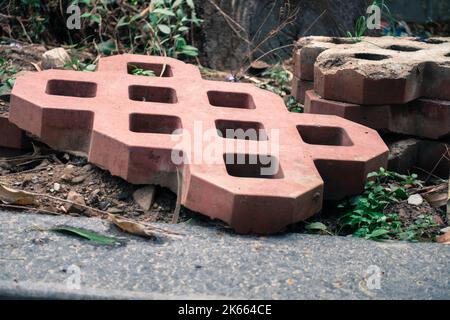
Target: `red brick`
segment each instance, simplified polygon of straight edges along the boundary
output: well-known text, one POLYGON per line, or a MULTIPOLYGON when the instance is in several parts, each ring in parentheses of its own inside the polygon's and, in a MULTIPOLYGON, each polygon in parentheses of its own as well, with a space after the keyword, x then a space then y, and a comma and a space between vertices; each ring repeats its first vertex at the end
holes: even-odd
POLYGON ((314 82, 310 81, 300 80, 295 75, 292 81, 292 90, 291 94, 296 98, 296 100, 303 104, 304 104, 306 91, 314 89, 314 82))
POLYGON ((20 149, 28 146, 29 144, 26 137, 24 132, 15 125, 9 122, 8 118, 4 116, 0 116, 0 147, 11 148, 16 149, 20 149))
POLYGON ((349 38, 308 37, 299 41, 294 65, 299 65, 299 78, 310 80, 314 79, 316 92, 325 99, 367 105, 394 104, 405 104, 421 97, 432 99, 450 100, 450 38, 437 38, 427 43, 421 42, 414 38, 382 37, 364 37, 360 42, 349 44, 349 38), (311 68, 314 64, 314 77, 311 76, 311 68))
MULTIPOLYGON (((203 80, 197 68, 169 58, 129 55, 101 58, 98 71, 94 73, 54 70, 27 75, 18 79, 12 92, 10 117, 12 122, 32 133, 51 146, 58 149, 85 152, 91 162, 134 184, 159 184, 177 190, 177 169, 182 175, 181 203, 190 209, 227 222, 240 233, 272 233, 280 231, 287 225, 310 217, 321 209, 323 197, 337 199, 362 191, 367 173, 387 165, 388 149, 374 130, 338 117, 289 113, 279 96, 251 85, 203 80), (238 147, 238 141, 216 135, 210 139, 222 148, 215 156, 216 163, 174 164, 171 160, 172 151, 180 152, 191 160, 195 156, 186 143, 181 144, 173 140, 174 136, 186 137, 193 132, 196 120, 202 124, 201 134, 209 129, 222 131, 227 128, 264 128, 266 133, 259 136, 259 140, 244 140, 242 151, 238 147), (272 129, 280 130, 278 160, 281 169, 272 176, 262 176, 260 170, 263 164, 225 165, 225 153, 240 154, 276 155, 260 149, 277 139, 272 129), (164 69, 164 77, 145 77, 127 74, 128 63, 151 68, 158 74, 164 69), (179 135, 170 134, 175 128, 185 130, 179 135)), ((206 145, 200 151, 207 152, 206 145)))
POLYGON ((296 44, 293 57, 294 67, 294 75, 301 80, 310 81, 314 81, 314 66, 319 55, 323 52, 329 49, 334 48, 338 45, 354 44, 353 40, 349 38, 336 38, 320 36, 310 36, 301 38, 296 44))
POLYGON ((336 115, 369 127, 375 129, 387 132, 403 134, 433 139, 438 139, 450 134, 450 101, 445 101, 425 99, 419 99, 411 102, 405 105, 393 105, 365 106, 323 99, 312 90, 306 93, 305 106, 305 112, 315 114, 325 114, 336 115))

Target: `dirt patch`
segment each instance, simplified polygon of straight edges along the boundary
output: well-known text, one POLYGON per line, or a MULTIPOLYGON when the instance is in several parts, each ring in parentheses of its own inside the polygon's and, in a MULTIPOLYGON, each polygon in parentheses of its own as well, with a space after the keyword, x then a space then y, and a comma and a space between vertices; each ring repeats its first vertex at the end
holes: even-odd
MULTIPOLYGON (((121 178, 112 176, 108 172, 88 163, 86 159, 50 150, 41 145, 35 152, 16 157, 2 158, 0 162, 0 182, 9 187, 44 195, 38 198, 35 208, 62 214, 96 216, 100 216, 97 212, 88 210, 80 210, 80 212, 67 212, 64 201, 59 201, 52 198, 67 199, 69 192, 75 192, 83 198, 87 206, 142 222, 171 222, 176 202, 176 195, 166 188, 156 188, 155 200, 150 210, 146 212, 135 203, 132 196, 134 192, 143 186, 129 184, 121 178), (45 197, 47 195, 53 198, 45 197)), ((180 222, 190 218, 188 210, 182 209, 180 222)))

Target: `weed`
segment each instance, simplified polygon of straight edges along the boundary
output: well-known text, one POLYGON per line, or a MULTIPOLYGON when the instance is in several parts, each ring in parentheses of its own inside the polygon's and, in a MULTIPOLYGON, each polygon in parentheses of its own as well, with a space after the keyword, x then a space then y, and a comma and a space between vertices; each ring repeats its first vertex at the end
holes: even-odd
POLYGON ((85 71, 92 72, 96 70, 96 65, 91 63, 87 63, 81 62, 78 58, 74 57, 72 57, 70 62, 65 64, 64 67, 66 69, 71 69, 77 71, 85 71))
POLYGON ((131 72, 133 75, 146 76, 152 77, 156 76, 154 72, 151 70, 145 70, 141 68, 139 68, 135 66, 133 66, 133 70, 132 68, 131 72))
POLYGON ((291 90, 289 83, 291 79, 291 74, 284 68, 282 64, 279 63, 263 72, 260 76, 267 78, 268 80, 259 84, 258 83, 258 87, 275 93, 285 99, 285 104, 289 111, 301 113, 303 109, 299 102, 298 102, 294 96, 290 96, 291 90))
POLYGON ((303 109, 304 110, 302 106, 297 100, 294 96, 289 96, 286 100, 285 102, 286 106, 290 112, 303 113, 303 109))
POLYGON ((381 240, 382 239, 393 239, 415 241, 419 239, 424 235, 431 237, 433 236, 427 230, 438 226, 432 222, 432 217, 421 215, 416 217, 412 225, 408 226, 402 221, 397 213, 385 213, 386 209, 390 204, 399 203, 409 198, 408 190, 413 187, 422 186, 415 174, 409 176, 391 172, 381 168, 378 172, 369 173, 368 178, 372 179, 366 183, 364 193, 340 204, 339 207, 347 211, 339 220, 340 228, 349 232, 356 237, 363 237, 367 239, 381 240))
POLYGON ((273 92, 283 97, 287 95, 290 91, 288 84, 290 78, 290 74, 281 64, 277 64, 262 73, 261 76, 269 79, 269 80, 259 85, 260 88, 268 90, 273 92))
MULTIPOLYGON (((396 21, 391 12, 385 0, 374 0, 370 6, 378 6, 381 11, 381 16, 385 18, 389 21, 389 26, 388 30, 387 35, 395 35, 395 29, 396 21)), ((365 36, 368 28, 367 25, 367 20, 366 16, 360 16, 356 22, 354 33, 347 31, 347 36, 353 39, 354 42, 361 42, 363 36, 365 36)))
MULTIPOLYGON (((199 26, 203 21, 196 16, 196 9, 194 0, 152 0, 150 5, 144 1, 130 1, 135 8, 136 15, 130 16, 126 14, 116 17, 114 22, 110 21, 109 13, 118 11, 103 1, 74 1, 74 4, 84 4, 85 10, 81 17, 91 26, 98 29, 100 42, 97 46, 99 53, 108 54, 120 49, 116 47, 116 43, 132 51, 155 55, 174 57, 186 56, 193 57, 198 55, 198 49, 191 45, 188 40, 191 29, 195 26, 199 26)), ((127 10, 132 13, 135 10, 127 10)))
POLYGON ((17 69, 13 66, 11 66, 11 62, 3 58, 0 58, 0 94, 8 94, 11 90, 13 88, 15 81, 15 77, 13 76, 17 73, 17 69))

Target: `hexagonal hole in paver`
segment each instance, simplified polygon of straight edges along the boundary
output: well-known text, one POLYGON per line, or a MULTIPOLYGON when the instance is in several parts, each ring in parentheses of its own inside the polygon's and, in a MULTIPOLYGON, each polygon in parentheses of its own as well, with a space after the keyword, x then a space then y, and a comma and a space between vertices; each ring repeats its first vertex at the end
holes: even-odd
POLYGON ((97 88, 97 84, 92 82, 75 81, 67 80, 58 80, 54 79, 47 82, 46 91, 45 89, 46 94, 52 95, 65 96, 85 98, 91 98, 96 96, 97 88))
POLYGON ((350 38, 346 38, 332 37, 329 42, 333 43, 334 44, 354 44, 356 43, 354 39, 350 38))
POLYGON ((241 121, 227 120, 216 120, 215 123, 218 135, 224 138, 231 139, 262 141, 269 140, 262 124, 258 122, 241 121))
POLYGON ((127 70, 128 74, 133 74, 133 70, 140 69, 146 71, 150 71, 154 73, 156 77, 173 77, 172 69, 170 65, 151 63, 150 63, 131 62, 127 64, 127 70))
POLYGON ((407 52, 415 52, 420 50, 422 49, 410 46, 394 45, 387 47, 386 49, 398 51, 407 52))
POLYGON ((363 60, 378 61, 379 61, 391 58, 390 57, 390 56, 378 54, 370 53, 356 53, 354 56, 354 58, 363 60))
POLYGON ((316 126, 312 126, 298 125, 297 129, 303 141, 308 144, 317 145, 342 146, 352 146, 353 143, 347 133, 343 128, 338 127, 316 126))
POLYGON ((170 134, 180 134, 180 131, 174 132, 174 131, 182 128, 182 124, 181 119, 175 116, 161 115, 156 115, 142 114, 132 113, 129 120, 130 125, 129 129, 133 132, 142 133, 170 134))
POLYGON ((175 89, 164 87, 144 86, 140 85, 133 85, 129 87, 129 98, 135 101, 148 102, 165 103, 170 104, 177 103, 177 97, 175 89))
POLYGON ((268 155, 244 154, 228 153, 223 156, 227 172, 230 176, 244 178, 276 179, 280 179, 284 178, 284 174, 277 158, 273 156, 268 155))
POLYGON ((439 39, 435 39, 431 38, 429 39, 425 39, 419 38, 421 39, 417 39, 414 41, 423 42, 429 44, 439 44, 446 43, 447 41, 439 39))
POLYGON ((235 108, 250 109, 255 109, 255 105, 253 99, 250 94, 244 93, 227 92, 219 91, 208 91, 207 95, 208 95, 209 102, 212 106, 219 107, 235 108))

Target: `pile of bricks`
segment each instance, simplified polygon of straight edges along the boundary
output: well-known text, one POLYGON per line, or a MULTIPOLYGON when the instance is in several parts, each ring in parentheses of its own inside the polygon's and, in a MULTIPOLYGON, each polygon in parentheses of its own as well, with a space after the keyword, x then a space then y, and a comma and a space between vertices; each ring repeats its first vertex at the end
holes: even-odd
POLYGON ((134 184, 159 184, 179 193, 182 204, 190 209, 227 222, 238 232, 264 234, 278 232, 288 225, 305 219, 320 211, 323 199, 338 199, 362 192, 368 173, 387 165, 388 149, 376 131, 336 116, 289 113, 279 96, 249 84, 209 81, 202 79, 198 68, 170 58, 130 55, 121 55, 100 59, 97 72, 80 72, 64 70, 51 70, 29 74, 17 79, 11 98, 10 121, 56 149, 81 152, 87 155, 90 162, 134 184), (253 137, 227 136, 227 130, 257 129, 259 134, 253 137), (155 77, 138 76, 131 73, 134 67, 155 72, 155 77), (205 144, 194 140, 212 132, 205 144), (264 175, 264 169, 275 164, 276 170, 264 175), (195 160, 200 155, 209 155, 209 161, 195 160), (244 159, 244 163, 236 162, 236 158, 244 159), (174 155, 183 161, 174 162, 174 155))
MULTIPOLYGON (((431 170, 445 152, 450 132, 450 38, 432 38, 425 41, 413 38, 375 37, 364 37, 356 41, 350 38, 307 37, 298 40, 294 54, 294 69, 293 94, 304 106, 306 113, 336 115, 375 129, 382 133, 397 134, 416 137, 420 139, 437 140, 442 146, 425 149, 439 150, 433 153, 433 159, 413 164, 431 170)), ((439 168, 444 175, 448 175, 450 161, 444 161, 444 167, 439 168)), ((414 158, 420 156, 415 153, 414 158)))

